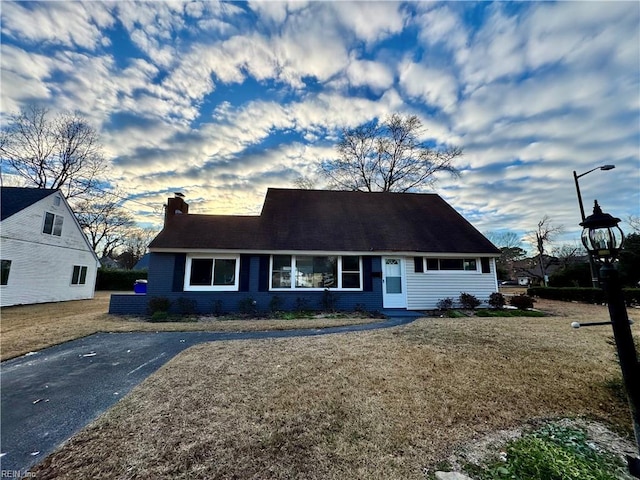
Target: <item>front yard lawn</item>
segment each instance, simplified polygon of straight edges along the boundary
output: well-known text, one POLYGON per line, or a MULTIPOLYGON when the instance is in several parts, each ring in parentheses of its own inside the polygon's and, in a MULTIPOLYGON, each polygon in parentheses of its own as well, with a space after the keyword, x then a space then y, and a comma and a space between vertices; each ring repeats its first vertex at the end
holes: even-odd
POLYGON ((0 344, 1 360, 5 360, 54 345, 99 332, 164 331, 252 331, 279 330, 303 328, 320 328, 376 322, 381 319, 361 316, 335 316, 327 318, 297 318, 286 316, 278 318, 256 320, 231 318, 227 317, 220 319, 213 317, 199 319, 192 317, 169 317, 158 323, 150 323, 150 317, 107 315, 110 292, 96 292, 95 299, 8 307, 2 309, 0 327, 0 344))
POLYGON ((538 318, 427 318, 396 329, 319 337, 211 343, 193 347, 170 361, 110 410, 32 470, 38 478, 76 478, 401 479, 422 479, 461 445, 495 430, 517 427, 534 419, 581 416, 603 421, 629 436, 631 432, 627 403, 611 385, 619 385, 619 370, 608 326, 571 330, 571 321, 603 320, 607 314, 606 307, 540 301, 537 306, 558 316, 538 318))

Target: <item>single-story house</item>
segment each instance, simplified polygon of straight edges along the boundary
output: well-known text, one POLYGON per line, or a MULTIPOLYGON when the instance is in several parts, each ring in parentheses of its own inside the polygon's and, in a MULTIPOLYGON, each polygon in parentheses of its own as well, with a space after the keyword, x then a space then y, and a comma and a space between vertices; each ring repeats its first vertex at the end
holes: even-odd
POLYGON ((4 307, 13 305, 63 301, 93 298, 99 261, 64 196, 59 190, 13 187, 1 187, 0 250, 1 275, 0 290, 0 305, 4 307))
POLYGON ((268 189, 260 216, 243 216, 188 214, 188 205, 180 195, 168 200, 164 228, 150 244, 147 298, 133 295, 112 295, 110 313, 145 313, 149 297, 166 297, 176 305, 186 300, 200 312, 237 311, 241 302, 253 302, 258 310, 266 312, 274 303, 284 310, 302 306, 319 310, 329 291, 336 308, 345 310, 360 309, 383 311, 391 309, 414 310, 434 309, 440 299, 456 298, 464 291, 485 300, 498 289, 495 260, 501 253, 495 246, 438 195, 411 193, 372 193, 343 191, 268 189))

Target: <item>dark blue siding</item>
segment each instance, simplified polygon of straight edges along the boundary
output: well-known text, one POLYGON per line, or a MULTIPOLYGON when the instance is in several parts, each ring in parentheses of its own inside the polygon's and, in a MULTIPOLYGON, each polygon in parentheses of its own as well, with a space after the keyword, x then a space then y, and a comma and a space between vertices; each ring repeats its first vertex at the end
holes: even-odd
MULTIPOLYGON (((205 314, 216 313, 220 310, 224 312, 235 312, 239 310, 239 303, 250 298, 256 302, 256 307, 259 312, 269 312, 271 299, 275 296, 279 297, 282 310, 294 310, 302 305, 311 310, 322 310, 324 292, 307 292, 303 290, 287 292, 280 291, 274 292, 264 291, 265 276, 268 282, 268 256, 258 255, 248 256, 248 278, 241 279, 243 284, 248 284, 248 291, 228 292, 190 292, 176 291, 176 262, 184 262, 184 254, 151 253, 150 258, 147 292, 147 296, 121 295, 112 295, 109 312, 116 314, 146 314, 146 304, 151 297, 158 296, 170 298, 175 309, 176 300, 183 298, 193 300, 197 303, 197 312, 205 314), (266 265, 267 272, 263 271, 266 265)), ((362 274, 368 276, 364 280, 365 287, 371 285, 370 291, 352 292, 330 291, 335 301, 335 308, 348 311, 360 308, 371 311, 382 310, 381 261, 380 257, 370 257, 371 268, 365 268, 362 274)))

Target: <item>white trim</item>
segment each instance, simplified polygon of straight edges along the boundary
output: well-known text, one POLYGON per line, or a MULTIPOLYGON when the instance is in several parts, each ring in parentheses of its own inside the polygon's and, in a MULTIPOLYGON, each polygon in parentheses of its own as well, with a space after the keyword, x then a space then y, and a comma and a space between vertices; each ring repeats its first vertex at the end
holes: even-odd
POLYGON ((361 255, 348 254, 344 255, 333 254, 327 255, 316 254, 312 255, 300 255, 285 253, 278 253, 270 255, 269 268, 269 290, 279 292, 293 291, 304 292, 311 292, 328 290, 335 291, 339 291, 354 292, 363 291, 363 264, 361 255), (295 285, 295 280, 297 276, 296 262, 297 256, 303 257, 312 256, 333 256, 337 257, 337 287, 299 287, 295 285), (291 256, 291 286, 287 287, 273 287, 273 259, 275 255, 291 256), (341 287, 342 283, 342 256, 357 256, 359 263, 359 278, 360 288, 345 288, 341 287))
POLYGON ((184 291, 239 291, 240 256, 241 255, 213 255, 199 252, 196 254, 191 254, 186 257, 184 280, 183 287, 184 291), (226 260, 231 259, 235 260, 234 285, 200 285, 196 286, 190 285, 191 264, 193 259, 210 259, 213 261, 212 270, 212 283, 215 270, 215 260, 226 260))

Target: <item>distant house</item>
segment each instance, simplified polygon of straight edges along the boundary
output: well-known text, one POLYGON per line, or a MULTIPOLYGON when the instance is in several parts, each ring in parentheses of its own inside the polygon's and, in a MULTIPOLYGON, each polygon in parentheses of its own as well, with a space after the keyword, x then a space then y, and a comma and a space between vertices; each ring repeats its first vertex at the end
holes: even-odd
MULTIPOLYGON (((169 198, 163 231, 151 242, 147 295, 167 297, 171 300, 188 299, 201 312, 237 310, 240 302, 253 301, 258 310, 267 311, 274 303, 283 309, 293 309, 297 306, 318 309, 329 291, 337 309, 359 308, 381 311, 391 309, 414 310, 435 309, 439 300, 466 292, 485 300, 497 289, 495 259, 501 252, 437 194, 423 194, 269 189, 260 216, 239 216, 188 214, 188 204, 181 197, 169 198)), ((111 297, 110 313, 145 313, 147 299, 130 295, 115 295, 111 297)))
POLYGON ((98 260, 62 193, 58 190, 11 187, 1 187, 0 252, 1 271, 0 306, 6 306, 92 298, 94 294, 98 260))

